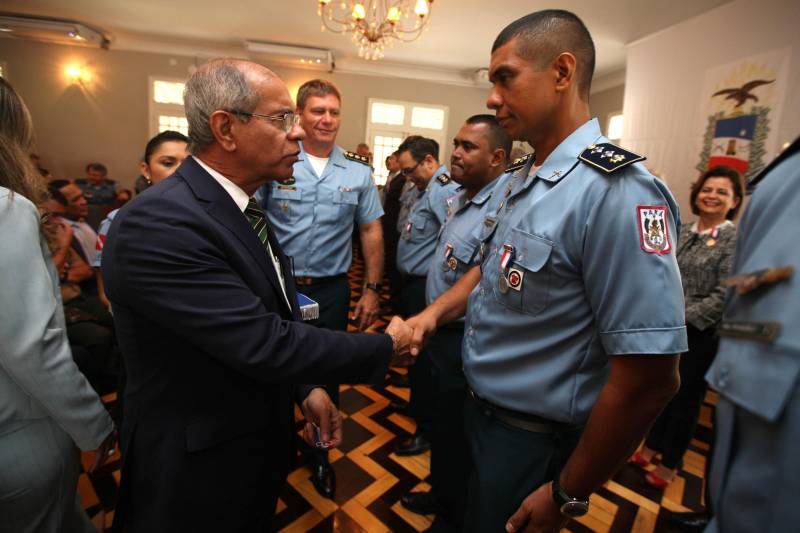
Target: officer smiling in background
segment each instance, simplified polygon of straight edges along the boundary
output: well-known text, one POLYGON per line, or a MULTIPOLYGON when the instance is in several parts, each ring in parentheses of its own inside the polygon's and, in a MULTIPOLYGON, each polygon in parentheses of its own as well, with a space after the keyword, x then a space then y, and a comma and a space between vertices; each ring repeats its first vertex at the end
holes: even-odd
MULTIPOLYGON (((262 203, 274 231, 286 254, 292 258, 295 280, 299 290, 320 304, 320 317, 312 323, 321 327, 338 330, 347 330, 350 298, 350 288, 347 275, 352 259, 352 237, 354 224, 358 224, 366 271, 366 281, 362 295, 356 307, 354 317, 361 331, 371 325, 378 316, 380 285, 383 273, 383 236, 380 218, 383 214, 369 161, 364 157, 343 150, 335 144, 341 121, 341 98, 338 90, 330 81, 315 79, 305 83, 298 89, 297 106, 300 124, 306 133, 298 160, 295 164, 292 179, 267 184, 261 188, 262 203)), ((328 460, 326 451, 306 448, 306 455, 310 463, 314 486, 321 495, 332 499, 335 492, 335 474, 328 460)), ((329 394, 338 406, 339 393, 337 384, 329 384, 329 394)))

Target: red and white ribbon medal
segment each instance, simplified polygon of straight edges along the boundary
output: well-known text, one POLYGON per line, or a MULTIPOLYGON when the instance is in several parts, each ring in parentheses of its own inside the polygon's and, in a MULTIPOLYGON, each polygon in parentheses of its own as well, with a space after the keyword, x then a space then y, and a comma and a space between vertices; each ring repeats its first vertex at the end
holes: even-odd
POLYGON ((498 289, 503 294, 507 293, 509 288, 508 277, 507 279, 506 273, 508 266, 513 260, 514 250, 513 245, 509 244, 503 244, 503 253, 501 256, 499 264, 500 269, 498 281, 498 289))

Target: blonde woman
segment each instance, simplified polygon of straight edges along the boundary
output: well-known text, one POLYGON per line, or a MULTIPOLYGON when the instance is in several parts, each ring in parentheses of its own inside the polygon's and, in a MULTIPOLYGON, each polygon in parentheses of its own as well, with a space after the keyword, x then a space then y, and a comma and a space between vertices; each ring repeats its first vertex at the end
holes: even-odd
POLYGON ((76 492, 79 469, 79 450, 98 450, 98 467, 113 445, 113 423, 99 399, 73 361, 67 338, 57 275, 46 240, 42 232, 39 213, 35 204, 42 199, 40 177, 28 158, 32 135, 32 124, 27 108, 11 86, 0 77, 0 402, 0 533, 96 531, 81 507, 76 492))

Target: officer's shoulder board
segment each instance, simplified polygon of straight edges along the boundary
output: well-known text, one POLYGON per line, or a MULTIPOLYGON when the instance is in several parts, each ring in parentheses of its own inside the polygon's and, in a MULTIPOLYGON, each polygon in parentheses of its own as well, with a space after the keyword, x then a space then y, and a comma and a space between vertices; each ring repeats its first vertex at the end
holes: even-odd
POLYGON ((505 170, 505 172, 513 172, 523 168, 534 155, 534 153, 529 153, 513 161, 505 170))
POLYGON ((344 151, 344 157, 349 160, 354 161, 370 166, 369 158, 360 155, 356 153, 348 151, 344 151))
POLYGON ((579 158, 583 162, 608 174, 613 173, 633 163, 647 159, 646 157, 636 154, 610 143, 598 143, 589 145, 580 155, 579 158))
POLYGON ((446 185, 451 182, 451 178, 445 173, 443 173, 436 178, 438 182, 442 185, 446 185))

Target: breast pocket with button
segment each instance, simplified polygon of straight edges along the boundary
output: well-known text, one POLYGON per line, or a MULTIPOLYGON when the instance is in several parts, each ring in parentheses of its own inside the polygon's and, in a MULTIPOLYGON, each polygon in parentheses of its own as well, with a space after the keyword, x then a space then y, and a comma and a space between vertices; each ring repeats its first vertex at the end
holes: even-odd
POLYGON ((295 187, 274 187, 271 192, 269 205, 270 214, 282 222, 289 223, 296 221, 300 217, 301 207, 300 205, 302 196, 301 190, 295 187))
POLYGON ((354 219, 355 212, 358 205, 359 200, 357 191, 345 190, 339 190, 334 191, 333 201, 338 222, 343 222, 343 223, 354 219))
POLYGON ((408 240, 411 242, 422 242, 435 236, 439 229, 437 225, 433 223, 425 213, 416 212, 411 214, 409 217, 408 240))
MULTIPOLYGON (((498 301, 512 310, 531 315, 539 314, 547 307, 552 273, 549 262, 554 243, 546 239, 526 232, 514 227, 511 232, 511 244, 514 248, 514 256, 506 271, 508 282, 508 288, 505 292, 501 291, 499 286, 494 286, 494 293, 498 301)), ((503 243, 498 243, 498 253, 503 254, 503 243)))
POLYGON ((453 249, 451 256, 455 261, 455 269, 449 266, 445 276, 446 282, 451 286, 473 266, 472 262, 476 256, 478 244, 479 240, 475 237, 466 240, 451 234, 450 238, 453 249))

